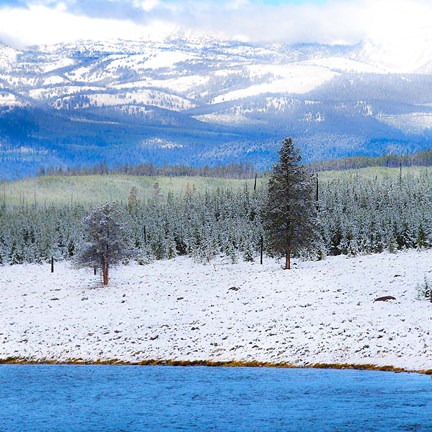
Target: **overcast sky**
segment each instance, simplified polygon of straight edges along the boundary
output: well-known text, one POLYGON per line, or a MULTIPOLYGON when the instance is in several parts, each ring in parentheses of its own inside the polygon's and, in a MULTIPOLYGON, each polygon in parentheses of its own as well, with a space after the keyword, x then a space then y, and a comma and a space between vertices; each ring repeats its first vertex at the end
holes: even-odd
POLYGON ((251 41, 270 41, 290 43, 307 42, 330 43, 356 43, 364 39, 397 40, 410 39, 432 42, 432 0, 183 0, 0 0, 0 40, 15 46, 62 42, 84 39, 104 39, 117 38, 136 39, 150 31, 154 35, 168 33, 178 28, 214 32, 251 41))

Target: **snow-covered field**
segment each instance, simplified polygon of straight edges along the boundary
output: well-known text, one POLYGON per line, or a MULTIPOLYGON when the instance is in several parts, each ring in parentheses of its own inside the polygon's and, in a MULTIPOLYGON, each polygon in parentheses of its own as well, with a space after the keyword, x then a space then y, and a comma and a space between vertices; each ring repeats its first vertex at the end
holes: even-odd
POLYGON ((92 270, 76 270, 67 263, 58 263, 53 275, 48 265, 25 265, 0 268, 0 358, 17 357, 33 360, 45 359, 63 361, 79 358, 89 361, 117 359, 134 362, 149 359, 285 362, 300 366, 315 363, 343 363, 389 365, 413 370, 432 369, 432 304, 425 300, 418 300, 416 286, 432 273, 432 250, 354 257, 332 257, 320 262, 298 262, 293 270, 285 272, 275 260, 267 259, 264 266, 254 263, 230 264, 222 260, 205 265, 196 263, 189 258, 161 261, 146 266, 130 265, 112 270, 110 287, 103 288, 92 270), (397 301, 374 302, 375 297, 393 295, 397 301))

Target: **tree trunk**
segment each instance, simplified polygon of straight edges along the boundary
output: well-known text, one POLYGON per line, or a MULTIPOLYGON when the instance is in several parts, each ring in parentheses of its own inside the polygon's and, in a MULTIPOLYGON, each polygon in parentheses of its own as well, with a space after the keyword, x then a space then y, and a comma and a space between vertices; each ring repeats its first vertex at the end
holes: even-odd
POLYGON ((108 285, 109 279, 109 268, 108 264, 104 264, 103 269, 102 267, 103 277, 103 284, 104 286, 108 285))
POLYGON ((291 269, 290 252, 290 251, 288 248, 286 251, 286 257, 285 270, 287 270, 291 269))
POLYGON ((103 285, 105 286, 108 285, 109 277, 108 275, 109 271, 109 266, 105 256, 102 256, 101 265, 103 281, 103 285))
POLYGON ((263 262, 263 255, 264 241, 263 236, 261 236, 260 243, 260 263, 262 266, 263 262))

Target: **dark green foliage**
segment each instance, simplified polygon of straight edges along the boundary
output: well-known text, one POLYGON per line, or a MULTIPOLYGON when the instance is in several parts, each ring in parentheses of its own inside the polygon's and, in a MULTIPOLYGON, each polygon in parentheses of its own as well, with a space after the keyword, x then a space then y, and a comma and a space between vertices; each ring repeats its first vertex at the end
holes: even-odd
POLYGON ((76 261, 79 265, 94 268, 101 268, 102 272, 104 285, 108 285, 108 272, 110 267, 128 258, 132 255, 132 251, 127 222, 127 213, 116 203, 106 203, 92 210, 90 214, 83 219, 83 229, 86 242, 83 243, 77 256, 76 261))
POLYGON ((393 168, 411 166, 432 166, 432 150, 424 150, 410 154, 386 154, 381 156, 375 157, 359 156, 322 161, 311 164, 311 168, 317 171, 340 170, 347 170, 371 167, 382 167, 393 168))
POLYGON ((429 243, 424 229, 423 228, 422 224, 420 224, 420 226, 418 228, 418 232, 416 242, 417 247, 420 248, 425 248, 429 246, 429 243))
MULTIPOLYGON (((267 200, 267 191, 259 188, 256 192, 246 188, 238 191, 222 189, 202 194, 191 188, 181 196, 159 194, 146 200, 139 196, 127 207, 128 195, 124 199, 130 218, 129 228, 131 241, 138 253, 137 258, 140 263, 182 255, 192 256, 205 262, 220 254, 229 256, 232 261, 242 259, 255 260, 259 253, 261 237, 264 233, 261 221, 262 211, 267 200)), ((321 259, 327 255, 371 253, 387 250, 391 252, 407 248, 426 248, 432 245, 432 176, 428 171, 418 176, 404 176, 402 180, 389 178, 370 180, 355 176, 329 182, 320 182, 317 239, 309 244, 314 250, 309 253, 302 245, 298 253, 303 256, 321 259)), ((0 264, 16 264, 24 262, 48 262, 51 256, 58 260, 74 257, 84 237, 81 221, 91 210, 77 204, 62 206, 26 205, 10 206, 0 203, 0 264)), ((268 239, 264 234, 264 249, 267 254, 272 254, 268 239)))
POLYGON ((86 213, 85 209, 80 205, 62 207, 50 206, 31 206, 24 205, 20 206, 3 207, 0 211, 0 260, 5 264, 11 264, 25 262, 47 262, 53 255, 57 260, 70 258, 74 253, 75 245, 80 241, 81 235, 80 221, 86 213))
POLYGON ((269 182, 267 202, 264 211, 263 220, 267 238, 267 249, 274 254, 286 256, 286 269, 290 269, 290 254, 296 254, 311 245, 316 229, 316 219, 314 213, 316 203, 313 196, 314 188, 313 178, 299 162, 301 161, 298 149, 294 148, 293 141, 289 138, 284 140, 283 145, 280 151, 280 162, 274 166, 269 182))
POLYGON ((321 222, 322 238, 327 253, 334 255, 345 253, 377 253, 387 250, 391 252, 408 248, 422 248, 430 246, 432 237, 432 178, 428 171, 420 175, 403 177, 401 182, 398 178, 385 178, 381 180, 371 180, 354 176, 321 184, 319 217, 321 222))
POLYGON ((417 286, 418 298, 421 299, 425 298, 429 300, 432 304, 432 287, 429 281, 425 276, 423 284, 417 284, 417 286))
POLYGON ((119 174, 138 176, 168 176, 172 177, 189 176, 195 176, 215 178, 252 179, 256 174, 253 167, 249 162, 243 163, 233 163, 222 165, 195 167, 183 165, 171 165, 157 166, 151 163, 147 163, 135 165, 126 164, 122 166, 108 167, 105 161, 92 166, 88 166, 83 168, 71 168, 63 169, 63 167, 41 167, 36 174, 38 177, 47 176, 77 176, 119 174))

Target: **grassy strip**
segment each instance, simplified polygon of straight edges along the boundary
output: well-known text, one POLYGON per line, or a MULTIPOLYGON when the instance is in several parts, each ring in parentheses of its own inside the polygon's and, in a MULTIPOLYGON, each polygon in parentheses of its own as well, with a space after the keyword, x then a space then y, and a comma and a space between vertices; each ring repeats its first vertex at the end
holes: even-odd
POLYGON ((411 370, 395 367, 390 365, 380 366, 372 364, 353 364, 345 363, 341 364, 335 363, 319 363, 309 364, 302 366, 297 366, 284 362, 273 363, 271 362, 247 361, 237 361, 233 360, 229 361, 193 360, 194 361, 182 360, 145 360, 137 362, 129 362, 117 359, 104 360, 100 359, 93 361, 85 360, 81 358, 72 359, 65 361, 60 361, 53 359, 47 359, 43 358, 39 360, 29 359, 18 357, 8 357, 4 359, 0 359, 0 364, 28 365, 35 365, 39 364, 54 365, 58 364, 63 365, 106 365, 129 366, 177 366, 181 367, 192 366, 221 367, 254 367, 277 368, 285 368, 294 369, 301 368, 351 370, 360 370, 383 371, 399 373, 404 372, 413 372, 428 375, 432 375, 432 369, 422 370, 411 370))
MULTIPOLYGON (((116 201, 126 203, 131 189, 135 187, 137 191, 138 201, 144 201, 154 196, 156 183, 163 196, 170 192, 177 196, 183 194, 188 190, 195 190, 201 193, 207 191, 214 191, 219 188, 224 189, 241 190, 246 183, 251 188, 254 183, 253 179, 244 180, 203 177, 143 177, 127 175, 91 175, 87 176, 47 177, 27 178, 17 181, 0 184, 0 205, 4 202, 8 205, 34 205, 43 206, 53 204, 58 205, 80 204, 87 206, 105 202, 116 201)), ((259 178, 258 183, 259 187, 268 180, 259 178)))
MULTIPOLYGON (((112 174, 108 175, 64 176, 45 176, 33 178, 26 178, 17 181, 0 183, 0 203, 4 202, 9 205, 35 205, 43 206, 53 204, 58 205, 81 204, 87 206, 109 201, 127 202, 130 191, 134 186, 137 190, 138 200, 143 201, 153 196, 155 184, 157 183, 161 193, 166 194, 171 191, 175 195, 184 194, 187 189, 203 193, 207 190, 212 192, 218 188, 224 189, 241 190, 246 183, 252 189, 254 182, 253 178, 245 180, 205 177, 196 177, 142 176, 112 174)), ((399 168, 389 168, 377 166, 342 171, 332 170, 319 172, 320 181, 326 182, 336 179, 344 179, 354 177, 362 179, 371 179, 389 177, 397 178, 400 173, 399 168)), ((409 175, 417 176, 424 172, 430 172, 431 168, 427 167, 413 166, 411 167, 403 167, 403 175, 409 175)), ((268 176, 258 178, 258 188, 268 183, 268 176)))

